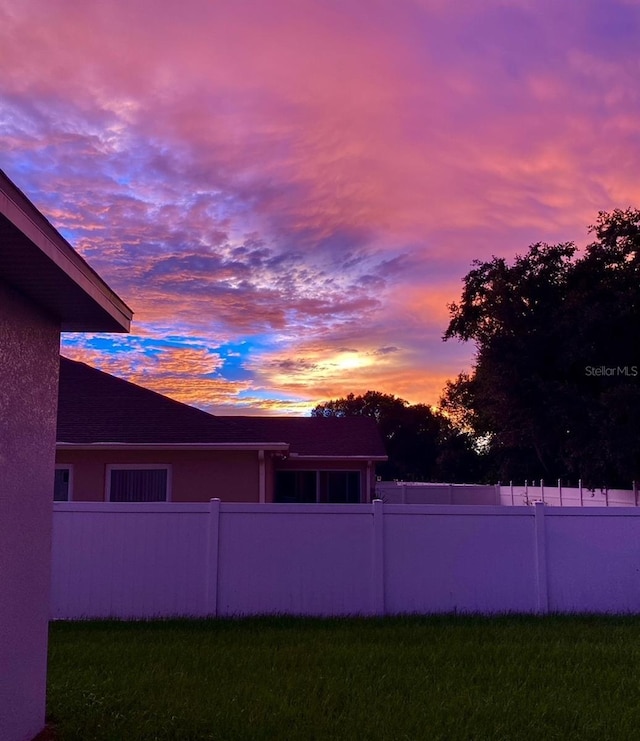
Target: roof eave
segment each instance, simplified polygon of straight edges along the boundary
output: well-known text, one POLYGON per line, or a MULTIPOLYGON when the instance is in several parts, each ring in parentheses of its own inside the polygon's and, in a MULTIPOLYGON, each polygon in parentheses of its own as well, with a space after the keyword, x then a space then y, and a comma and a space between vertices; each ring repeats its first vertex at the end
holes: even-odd
POLYGON ((290 453, 289 458, 300 460, 351 460, 374 461, 379 461, 383 462, 388 460, 388 456, 374 455, 322 455, 306 454, 290 453))
POLYGON ((111 442, 77 443, 60 441, 56 443, 57 450, 111 450, 174 450, 233 451, 257 451, 262 450, 267 451, 286 452, 290 449, 288 443, 259 442, 243 443, 173 443, 169 442, 159 443, 137 443, 111 442))
MULTIPOLYGON (((70 280, 88 300, 93 309, 89 318, 84 311, 73 307, 73 302, 69 302, 69 310, 59 317, 62 331, 128 332, 133 315, 132 311, 73 248, 10 179, 0 169, 0 214, 35 247, 46 259, 46 280, 61 283, 64 277, 70 280)), ((45 310, 49 308, 37 291, 31 274, 29 284, 23 284, 14 276, 12 283, 38 303, 43 303, 45 310)))

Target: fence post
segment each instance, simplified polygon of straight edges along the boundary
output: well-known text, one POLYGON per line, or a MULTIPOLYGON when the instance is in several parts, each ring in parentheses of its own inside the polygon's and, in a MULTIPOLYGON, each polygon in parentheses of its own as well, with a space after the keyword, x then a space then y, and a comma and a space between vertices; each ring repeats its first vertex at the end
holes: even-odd
POLYGON ((205 573, 206 580, 205 591, 205 602, 207 614, 214 617, 218 616, 218 584, 219 570, 218 566, 219 556, 219 531, 220 509, 221 500, 217 498, 210 499, 209 522, 207 544, 207 551, 205 573))
POLYGON ((514 481, 510 480, 510 490, 511 506, 514 506, 514 495, 513 482, 514 481))
POLYGON ((583 507, 583 492, 582 479, 579 479, 579 483, 578 481, 579 486, 580 506, 583 507))
POLYGON ((543 479, 540 479, 540 483, 541 499, 543 503, 545 503, 544 490, 544 483, 543 479))
POLYGON ((545 510, 545 503, 537 502, 534 507, 534 514, 536 575, 536 605, 537 613, 543 614, 547 613, 549 608, 548 601, 548 589, 547 570, 546 547, 545 510))
POLYGON ((559 504, 561 508, 563 506, 562 493, 562 487, 561 480, 559 477, 558 482, 559 504))
POLYGON ((634 497, 634 501, 636 508, 638 505, 638 497, 637 482, 633 480, 632 485, 634 497))
POLYGON ((383 501, 379 499, 375 499, 372 503, 373 522, 372 545, 372 614, 379 616, 384 616, 385 612, 384 577, 384 505, 383 501))

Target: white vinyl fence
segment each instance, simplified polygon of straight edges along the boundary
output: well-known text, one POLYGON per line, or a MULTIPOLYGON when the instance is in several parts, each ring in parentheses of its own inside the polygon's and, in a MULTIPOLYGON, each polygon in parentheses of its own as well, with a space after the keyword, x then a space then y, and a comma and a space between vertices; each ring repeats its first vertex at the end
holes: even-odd
POLYGON ((541 502, 551 506, 576 507, 637 507, 640 497, 636 486, 629 490, 600 488, 590 489, 580 484, 576 487, 567 487, 558 482, 552 485, 539 481, 536 483, 525 483, 521 485, 481 485, 413 482, 376 482, 376 496, 389 504, 448 504, 516 506, 531 505, 541 502))
POLYGON ((52 618, 147 618, 177 616, 233 616, 277 613, 295 615, 378 615, 407 613, 498 612, 640 612, 640 509, 471 506, 391 505, 378 501, 368 505, 320 505, 232 504, 214 500, 209 504, 178 504, 54 503, 52 597, 52 618))
POLYGON ((500 487, 496 485, 434 483, 390 481, 381 481, 376 483, 376 496, 389 504, 431 504, 500 505, 500 487))
POLYGON ((509 485, 499 487, 499 503, 507 506, 530 505, 541 502, 551 506, 572 507, 638 507, 638 491, 635 482, 630 490, 601 488, 590 489, 580 484, 576 487, 570 487, 564 486, 559 482, 553 484, 538 482, 537 484, 509 485))

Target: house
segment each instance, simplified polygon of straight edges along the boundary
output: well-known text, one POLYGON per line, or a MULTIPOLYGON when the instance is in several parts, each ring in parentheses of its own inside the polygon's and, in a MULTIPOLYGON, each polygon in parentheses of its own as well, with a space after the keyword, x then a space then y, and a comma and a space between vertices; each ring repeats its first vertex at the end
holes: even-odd
POLYGON ((373 418, 364 416, 347 417, 228 417, 237 424, 243 424, 259 438, 287 441, 289 447, 287 455, 275 456, 271 458, 269 501, 280 502, 297 502, 354 503, 372 501, 375 493, 375 463, 388 460, 377 423, 373 418))
POLYGON ((202 502, 215 497, 232 502, 369 502, 375 483, 375 463, 387 459, 375 420, 367 417, 335 418, 304 418, 215 416, 71 359, 61 358, 54 499, 61 501, 153 501, 202 502))
POLYGON ((127 332, 133 313, 75 251, 19 189, 0 170, 0 738, 4 741, 28 741, 44 728, 49 604, 52 512, 51 485, 54 470, 60 331, 127 332))

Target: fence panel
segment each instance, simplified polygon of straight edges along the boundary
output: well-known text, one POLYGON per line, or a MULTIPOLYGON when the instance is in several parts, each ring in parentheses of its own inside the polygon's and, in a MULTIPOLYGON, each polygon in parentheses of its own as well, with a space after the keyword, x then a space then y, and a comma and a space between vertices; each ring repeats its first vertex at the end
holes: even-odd
POLYGON ((55 503, 52 551, 52 618, 114 617, 123 618, 206 614, 204 569, 209 505, 133 504, 122 505, 107 503, 95 504, 55 503))
POLYGON ((492 507, 489 512, 482 512, 476 507, 385 506, 385 609, 391 613, 414 612, 465 612, 535 611, 534 519, 529 508, 509 509, 492 507))
POLYGON ((640 612, 640 519, 636 509, 581 510, 549 508, 546 513, 547 557, 549 565, 549 609, 564 612, 640 612))
POLYGON ((242 507, 226 507, 220 519, 218 605, 219 615, 274 613, 318 615, 370 614, 372 610, 372 514, 370 506, 354 505, 305 505, 292 507, 284 505, 263 505, 262 509, 247 511, 242 507))
POLYGON ((500 505, 500 492, 499 487, 491 485, 455 484, 444 483, 440 484, 419 482, 376 482, 376 496, 388 504, 419 504, 448 505, 452 504, 467 505, 500 505))

